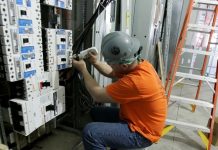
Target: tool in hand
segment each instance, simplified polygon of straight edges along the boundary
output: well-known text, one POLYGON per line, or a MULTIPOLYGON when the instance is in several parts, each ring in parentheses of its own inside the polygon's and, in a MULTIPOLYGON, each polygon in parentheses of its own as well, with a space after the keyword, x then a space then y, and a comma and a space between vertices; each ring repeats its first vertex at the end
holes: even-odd
POLYGON ((78 54, 74 54, 73 57, 75 59, 79 59, 77 60, 81 59, 84 59, 89 57, 89 54, 90 52, 98 54, 98 51, 96 47, 92 47, 87 49, 86 49, 82 51, 78 54))

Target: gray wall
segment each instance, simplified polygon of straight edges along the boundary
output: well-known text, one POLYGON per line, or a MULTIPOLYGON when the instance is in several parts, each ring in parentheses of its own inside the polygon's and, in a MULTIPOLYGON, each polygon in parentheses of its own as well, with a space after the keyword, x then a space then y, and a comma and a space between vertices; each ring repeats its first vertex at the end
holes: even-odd
POLYGON ((180 33, 183 23, 185 16, 186 11, 188 4, 189 1, 185 0, 179 0, 181 1, 175 0, 173 1, 172 14, 171 28, 170 37, 169 46, 168 63, 167 70, 169 70, 171 62, 172 61, 175 50, 180 33))
POLYGON ((143 47, 142 54, 142 58, 148 59, 151 63, 152 62, 154 61, 153 56, 154 58, 154 53, 151 52, 153 52, 154 44, 153 37, 154 39, 154 25, 155 9, 155 5, 157 0, 147 1, 145 3, 145 0, 136 0, 134 5, 134 12, 132 30, 132 36, 134 36, 139 39, 141 44, 143 47))

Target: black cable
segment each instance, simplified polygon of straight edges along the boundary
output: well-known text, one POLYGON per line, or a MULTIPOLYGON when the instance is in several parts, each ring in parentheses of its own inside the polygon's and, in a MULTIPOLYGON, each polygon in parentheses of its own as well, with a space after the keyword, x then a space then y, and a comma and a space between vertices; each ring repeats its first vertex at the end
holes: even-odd
POLYGON ((83 109, 87 109, 88 106, 88 109, 93 107, 94 105, 93 106, 94 102, 92 96, 90 95, 85 86, 84 80, 82 79, 83 77, 79 75, 78 75, 80 82, 79 82, 81 89, 80 87, 79 91, 81 95, 80 100, 80 104, 82 108, 83 106, 83 109))
POLYGON ((101 13, 108 5, 111 2, 115 0, 101 0, 98 6, 93 15, 86 24, 83 31, 78 37, 75 41, 74 43, 76 43, 73 46, 73 52, 74 54, 78 54, 80 52, 80 48, 82 43, 85 39, 85 38, 92 27, 97 18, 101 13))

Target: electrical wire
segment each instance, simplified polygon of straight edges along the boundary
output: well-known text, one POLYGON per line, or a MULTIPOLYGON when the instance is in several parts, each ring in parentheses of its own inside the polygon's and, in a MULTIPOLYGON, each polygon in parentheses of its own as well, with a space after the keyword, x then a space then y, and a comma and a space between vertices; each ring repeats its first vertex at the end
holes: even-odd
POLYGON ((85 39, 85 38, 92 27, 97 18, 101 13, 108 5, 110 3, 115 0, 101 0, 98 6, 93 15, 86 24, 83 31, 78 37, 75 41, 74 43, 76 43, 73 46, 73 52, 74 54, 78 54, 80 52, 80 48, 82 43, 85 39))
POLYGON ((80 80, 80 81, 79 83, 81 88, 79 88, 79 92, 81 97, 80 97, 79 101, 81 102, 79 103, 82 108, 85 109, 88 107, 88 108, 92 108, 94 106, 94 102, 91 95, 90 95, 85 86, 84 80, 83 80, 82 76, 78 75, 78 76, 80 80))

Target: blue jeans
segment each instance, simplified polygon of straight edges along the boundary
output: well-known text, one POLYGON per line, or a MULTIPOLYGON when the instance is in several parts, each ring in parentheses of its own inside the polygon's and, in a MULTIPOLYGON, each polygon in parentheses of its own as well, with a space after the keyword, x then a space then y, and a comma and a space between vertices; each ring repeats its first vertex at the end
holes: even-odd
POLYGON ((119 119, 119 110, 118 108, 106 107, 96 107, 98 108, 93 108, 90 113, 94 121, 98 121, 97 122, 93 122, 86 125, 83 131, 83 142, 85 150, 106 150, 106 147, 110 147, 111 149, 124 148, 144 148, 149 146, 153 143, 152 142, 142 136, 138 133, 136 132, 132 132, 129 128, 127 123, 119 119))

